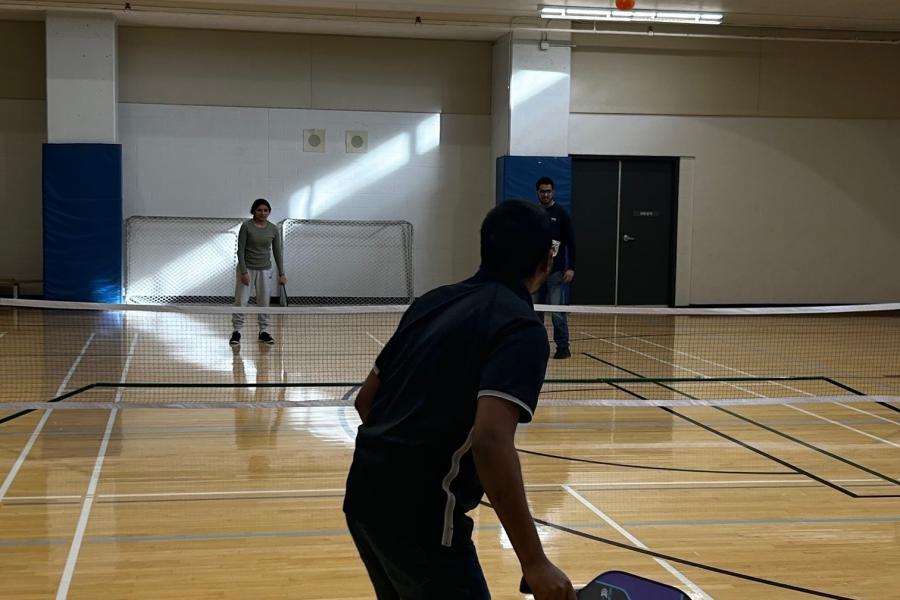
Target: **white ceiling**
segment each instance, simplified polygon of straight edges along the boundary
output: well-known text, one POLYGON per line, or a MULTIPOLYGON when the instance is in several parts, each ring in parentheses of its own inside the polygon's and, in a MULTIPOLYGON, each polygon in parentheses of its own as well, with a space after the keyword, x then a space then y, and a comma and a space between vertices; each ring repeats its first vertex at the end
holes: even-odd
MULTIPOLYGON (((123 24, 281 31, 467 39, 494 39, 511 26, 535 24, 539 3, 589 7, 611 7, 615 0, 329 0, 130 0, 131 10, 123 10, 126 1, 45 0, 0 0, 0 18, 39 18, 45 10, 61 9, 114 11, 123 24), (422 25, 413 24, 417 15, 422 17, 422 25)), ((699 10, 725 13, 725 24, 741 27, 759 27, 900 32, 900 0, 637 0, 637 8, 668 10, 699 10)))

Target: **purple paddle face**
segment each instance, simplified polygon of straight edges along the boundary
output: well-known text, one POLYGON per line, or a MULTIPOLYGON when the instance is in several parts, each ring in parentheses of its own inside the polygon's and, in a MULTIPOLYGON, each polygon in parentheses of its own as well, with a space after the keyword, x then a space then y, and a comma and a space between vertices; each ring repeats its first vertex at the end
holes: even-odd
POLYGON ((610 571, 599 576, 577 593, 578 600, 691 600, 688 596, 676 588, 621 571, 610 571))

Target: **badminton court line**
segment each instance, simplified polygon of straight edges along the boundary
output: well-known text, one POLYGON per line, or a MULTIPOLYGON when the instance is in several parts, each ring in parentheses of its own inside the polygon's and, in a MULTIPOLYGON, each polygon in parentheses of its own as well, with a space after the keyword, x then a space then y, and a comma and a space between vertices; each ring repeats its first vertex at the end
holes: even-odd
MULTIPOLYGON (((631 336, 635 339, 644 343, 658 347, 693 359, 743 375, 757 377, 757 375, 707 359, 683 351, 667 348, 660 344, 651 341, 639 336, 631 336)), ((870 412, 862 410, 847 404, 836 402, 831 403, 875 418, 896 425, 900 425, 900 422, 892 420, 870 412)), ((773 384, 799 393, 811 397, 816 397, 813 394, 781 382, 773 381, 773 384)))
MULTIPOLYGON (((32 434, 0 488, 0 502, 2 502, 13 483, 19 471, 50 416, 53 410, 48 408, 34 429, 32 434)), ((63 394, 69 382, 88 349, 96 334, 91 333, 79 354, 74 361, 59 387, 56 393, 57 397, 63 394)))
MULTIPOLYGON (((730 440, 745 448, 769 458, 787 467, 803 473, 808 477, 853 498, 898 497, 897 495, 880 496, 864 495, 858 495, 810 472, 789 463, 773 455, 763 451, 687 416, 680 414, 669 408, 661 406, 660 408, 713 433, 730 440)), ((753 420, 740 414, 720 407, 713 408, 803 446, 814 451, 873 475, 896 485, 900 485, 900 481, 826 450, 753 420)), ((587 356, 633 375, 644 378, 640 374, 596 357, 588 353, 583 353, 587 356)), ((665 364, 684 370, 690 370, 624 346, 620 347, 665 364)), ((657 382, 660 386, 685 396, 692 398, 692 396, 673 387, 657 382)), ((646 399, 620 386, 611 384, 623 391, 641 399, 646 399)), ((732 386, 741 389, 739 385, 732 386)), ((653 383, 652 379, 648 380, 653 383)))
MULTIPOLYGON (((66 600, 68 593, 94 500, 111 433, 118 414, 118 409, 113 408, 110 413, 94 466, 79 518, 56 595, 56 600, 66 600)), ((138 335, 136 334, 132 339, 127 358, 120 379, 120 383, 124 383, 127 379, 133 357, 138 335)), ((118 388, 114 401, 119 404, 123 392, 123 388, 118 388)))
MULTIPOLYGON (((122 493, 95 494, 95 501, 117 502, 146 500, 153 501, 157 499, 177 501, 196 498, 222 500, 234 498, 239 499, 243 496, 256 497, 270 497, 277 499, 282 497, 301 498, 308 496, 316 497, 324 495, 343 497, 345 488, 333 488, 260 489, 234 490, 122 493)), ((587 483, 573 483, 567 485, 577 490, 650 489, 662 489, 683 487, 693 489, 698 487, 733 488, 738 489, 749 486, 770 485, 781 487, 808 487, 815 484, 807 480, 797 481, 778 479, 736 479, 734 480, 682 480, 587 483)), ((10 502, 68 500, 83 500, 83 495, 60 495, 58 496, 10 496, 5 499, 10 502)), ((836 484, 876 485, 884 481, 877 478, 834 479, 836 484)), ((530 491, 558 490, 561 484, 549 483, 545 484, 526 484, 526 489, 530 491)), ((891 487, 887 485, 877 487, 891 487)))
MULTIPOLYGON (((685 367, 676 364, 615 342, 586 334, 603 342, 639 355, 705 379, 710 377, 710 376, 698 371, 685 367)), ((900 448, 898 444, 838 422, 831 420, 812 412, 787 404, 788 407, 799 412, 802 412, 819 419, 847 429, 864 436, 888 445, 900 448)), ((759 398, 764 398, 764 395, 730 382, 730 386, 759 398)), ((685 355, 698 359, 689 354, 685 355)), ((733 369, 736 373, 739 370, 733 369)), ((659 346, 667 350, 664 346, 659 346)))
POLYGON ((379 346, 383 348, 386 344, 367 331, 366 334, 369 338, 376 342, 379 346))
MULTIPOLYGON (((563 484, 562 488, 588 509, 605 522, 634 545, 642 549, 649 550, 647 546, 597 507, 573 489, 568 484, 563 484)), ((700 599, 711 599, 711 597, 667 561, 656 557, 652 558, 656 562, 690 589, 693 597, 700 599)))
MULTIPOLYGON (((870 438, 900 449, 900 444, 876 436, 810 411, 791 405, 785 404, 790 408, 870 438)), ((758 376, 748 372, 699 357, 689 353, 672 349, 675 353, 722 368, 726 369, 732 372, 747 376, 758 376)), ((836 402, 831 402, 832 404, 853 410, 888 422, 895 425, 900 425, 900 423, 860 409, 836 402)), ((814 394, 780 382, 772 382, 776 385, 793 391, 809 397, 815 397, 814 394)), ((639 341, 668 351, 669 349, 660 344, 635 336, 639 341)), ((758 397, 764 397, 764 395, 754 392, 748 391, 758 397)), ((704 377, 708 375, 700 374, 704 377)))

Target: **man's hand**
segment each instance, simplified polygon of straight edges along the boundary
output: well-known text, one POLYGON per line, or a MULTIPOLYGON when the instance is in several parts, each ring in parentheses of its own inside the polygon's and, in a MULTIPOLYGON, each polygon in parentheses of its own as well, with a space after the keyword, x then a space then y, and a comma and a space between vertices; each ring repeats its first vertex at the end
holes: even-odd
POLYGON ((571 582, 567 576, 548 559, 545 558, 533 565, 527 564, 523 565, 523 575, 531 590, 535 600, 576 600, 576 595, 571 582))
POLYGON ((569 283, 573 281, 575 275, 575 271, 570 269, 565 271, 562 280, 563 283, 569 283))
POLYGON ((240 280, 243 285, 250 285, 251 279, 249 273, 245 273, 241 275, 240 280))
POLYGON ((286 275, 282 274, 279 278, 279 284, 282 285, 286 285, 287 281, 287 279, 286 275))

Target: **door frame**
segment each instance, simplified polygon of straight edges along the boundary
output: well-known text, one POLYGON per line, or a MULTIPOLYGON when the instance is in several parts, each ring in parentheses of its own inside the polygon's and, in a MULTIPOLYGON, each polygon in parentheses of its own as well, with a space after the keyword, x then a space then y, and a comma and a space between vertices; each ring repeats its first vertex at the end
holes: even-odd
MULTIPOLYGON (((688 276, 686 302, 684 301, 685 295, 678 290, 679 276, 679 267, 684 260, 690 265, 690 250, 691 244, 690 219, 685 219, 681 211, 682 205, 682 196, 689 192, 692 199, 693 157, 649 155, 618 155, 570 154, 571 161, 638 161, 645 160, 666 161, 674 164, 674 174, 670 239, 669 258, 669 292, 667 302, 670 307, 676 306, 679 299, 687 305, 690 305, 689 282, 690 270, 681 273, 688 276), (679 256, 679 247, 686 244, 687 256, 679 256), (687 167, 689 167, 689 177, 684 176, 688 174, 687 167), (690 186, 683 186, 683 181, 690 186), (682 227, 683 220, 685 227, 682 227)), ((573 176, 572 187, 573 191, 572 206, 573 215, 578 212, 574 196, 575 182, 573 176)), ((622 241, 616 238, 617 249, 622 241)), ((616 273, 618 279, 618 256, 617 256, 616 273)), ((616 293, 616 306, 618 306, 618 293, 616 293)), ((619 198, 619 208, 621 208, 621 198, 619 198)), ((621 190, 621 179, 618 184, 621 190)), ((618 281, 615 288, 618 289, 618 281)))

